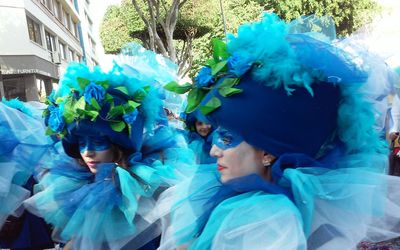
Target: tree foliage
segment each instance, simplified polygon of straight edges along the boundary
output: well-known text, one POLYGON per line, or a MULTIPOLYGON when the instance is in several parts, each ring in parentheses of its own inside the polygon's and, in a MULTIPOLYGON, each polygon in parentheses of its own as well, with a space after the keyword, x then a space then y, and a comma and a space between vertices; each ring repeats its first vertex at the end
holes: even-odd
MULTIPOLYGON (((325 15, 332 16, 335 22, 338 35, 343 36, 350 34, 362 26, 370 22, 379 10, 379 7, 374 0, 222 0, 222 4, 226 21, 226 30, 234 34, 238 26, 246 22, 257 20, 263 10, 276 12, 281 18, 290 21, 302 15, 316 14, 320 16, 325 15)), ((200 66, 207 58, 211 51, 210 41, 212 37, 224 38, 225 36, 220 6, 220 0, 188 0, 181 6, 175 29, 173 32, 174 46, 178 54, 190 46, 190 51, 185 56, 190 57, 190 68, 189 75, 193 76, 200 66), (193 37, 189 42, 187 38, 187 32, 192 32, 193 37)), ((106 53, 117 53, 123 44, 132 41, 138 41, 145 47, 150 49, 148 31, 145 24, 138 14, 130 0, 123 0, 121 5, 109 7, 103 19, 100 35, 106 53)), ((145 15, 149 16, 147 2, 164 2, 169 5, 173 0, 138 0, 137 2, 145 15)), ((166 16, 166 11, 160 8, 160 17, 166 16)), ((156 28, 160 30, 162 25, 158 23, 156 28)), ((163 53, 155 48, 156 52, 163 53)), ((165 39, 161 32, 161 38, 165 39)))
POLYGON ((303 15, 315 14, 319 16, 327 15, 333 17, 336 25, 337 34, 340 36, 345 36, 350 34, 364 25, 372 21, 374 17, 380 10, 380 8, 376 1, 372 0, 289 0, 284 1, 274 0, 275 1, 267 0, 257 0, 266 10, 270 10, 278 14, 282 18, 288 21, 290 21, 303 15))

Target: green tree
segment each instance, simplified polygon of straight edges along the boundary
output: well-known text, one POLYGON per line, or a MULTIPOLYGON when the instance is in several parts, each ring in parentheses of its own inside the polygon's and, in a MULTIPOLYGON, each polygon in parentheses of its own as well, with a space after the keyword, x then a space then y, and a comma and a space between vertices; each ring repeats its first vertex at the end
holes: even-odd
POLYGON ((269 10, 275 12, 282 18, 288 21, 295 19, 303 15, 315 14, 319 16, 327 15, 332 17, 335 21, 337 33, 340 36, 345 36, 350 34, 364 25, 370 23, 375 16, 380 10, 380 8, 376 1, 372 0, 288 0, 284 1, 274 0, 256 0, 263 6, 265 10, 269 10))
MULTIPOLYGON (((121 6, 113 6, 108 9, 102 23, 100 34, 106 53, 117 53, 123 44, 132 41, 138 41, 145 47, 169 57, 179 65, 181 75, 188 73, 191 77, 206 60, 211 51, 210 41, 212 37, 224 38, 225 34, 220 5, 220 0, 180 0, 147 0, 137 1, 123 0, 121 6), (179 6, 174 28, 165 33, 166 20, 173 4, 178 2, 179 6), (152 33, 159 36, 158 42, 151 38, 152 33)), ((325 15, 332 16, 335 22, 338 35, 344 36, 350 34, 362 26, 370 22, 379 10, 379 6, 372 0, 221 0, 226 21, 226 28, 227 32, 235 33, 238 26, 243 23, 257 20, 263 10, 275 12, 283 19, 290 21, 303 15, 315 14, 320 16, 325 15)))

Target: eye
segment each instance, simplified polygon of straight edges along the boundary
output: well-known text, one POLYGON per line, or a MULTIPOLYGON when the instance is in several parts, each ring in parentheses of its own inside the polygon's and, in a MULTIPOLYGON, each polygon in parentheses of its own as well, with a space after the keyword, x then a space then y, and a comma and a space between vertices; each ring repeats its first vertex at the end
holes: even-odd
POLYGON ((228 136, 224 136, 223 135, 222 140, 225 145, 229 145, 232 141, 232 137, 228 136))

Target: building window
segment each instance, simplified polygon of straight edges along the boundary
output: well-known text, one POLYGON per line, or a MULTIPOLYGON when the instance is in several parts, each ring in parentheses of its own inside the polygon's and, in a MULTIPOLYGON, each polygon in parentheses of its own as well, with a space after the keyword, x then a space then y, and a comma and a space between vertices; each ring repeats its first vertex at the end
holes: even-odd
POLYGON ((32 20, 31 18, 27 17, 28 31, 30 40, 31 40, 41 45, 42 45, 42 41, 40 28, 39 24, 32 20))
POLYGON ((60 42, 59 44, 61 57, 64 61, 65 60, 67 59, 66 50, 66 45, 60 42))
POLYGON ((64 10, 66 9, 62 9, 63 22, 62 22, 66 28, 68 24, 67 25, 69 18, 69 17, 66 11, 64 10))
POLYGON ((88 23, 89 29, 92 33, 93 31, 93 22, 89 19, 88 18, 88 23))
POLYGON ((47 49, 50 51, 54 51, 56 50, 55 43, 55 37, 47 31, 45 33, 46 41, 47 49))
POLYGON ((52 1, 54 0, 40 0, 41 4, 45 6, 47 8, 52 12, 53 12, 53 5, 52 1))
POLYGON ((70 16, 71 15, 67 13, 66 16, 66 21, 65 19, 67 29, 71 31, 72 31, 71 26, 71 21, 72 21, 70 16))
POLYGON ((79 39, 78 27, 78 23, 77 23, 73 21, 73 32, 75 36, 75 37, 79 39))
POLYGON ((52 0, 46 0, 46 6, 52 13, 53 11, 53 4, 52 0))
POLYGON ((55 1, 55 14, 57 18, 57 19, 61 21, 62 19, 62 9, 61 5, 59 1, 55 1))
POLYGON ((93 32, 93 23, 90 18, 86 11, 85 12, 85 18, 88 25, 89 30, 92 32, 93 32))
POLYGON ((69 60, 69 61, 73 61, 74 59, 74 54, 73 50, 69 49, 68 48, 69 60))

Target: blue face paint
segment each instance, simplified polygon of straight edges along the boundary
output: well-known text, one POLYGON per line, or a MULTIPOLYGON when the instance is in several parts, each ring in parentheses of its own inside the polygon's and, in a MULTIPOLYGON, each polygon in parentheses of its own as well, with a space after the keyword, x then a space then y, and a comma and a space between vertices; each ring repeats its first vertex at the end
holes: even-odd
POLYGON ((103 151, 111 148, 111 143, 107 136, 102 136, 95 137, 89 136, 80 136, 78 140, 79 142, 79 148, 81 153, 83 153, 86 151, 103 151))
POLYGON ((211 142, 221 149, 224 150, 235 147, 244 141, 242 137, 221 127, 219 127, 219 128, 215 130, 213 137, 213 142, 211 142))

